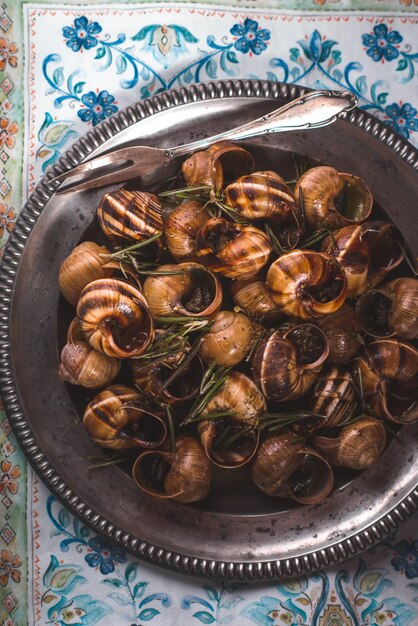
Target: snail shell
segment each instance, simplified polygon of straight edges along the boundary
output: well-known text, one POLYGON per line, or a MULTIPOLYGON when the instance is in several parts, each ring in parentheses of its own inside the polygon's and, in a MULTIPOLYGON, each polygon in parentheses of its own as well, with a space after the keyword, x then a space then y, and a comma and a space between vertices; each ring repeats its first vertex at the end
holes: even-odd
POLYGON ((365 415, 360 417, 359 419, 343 428, 338 437, 332 438, 318 435, 313 438, 312 444, 331 464, 354 469, 366 469, 375 463, 381 456, 385 448, 387 439, 385 427, 379 420, 365 415))
POLYGON ((161 415, 144 402, 136 391, 123 385, 114 385, 102 391, 87 405, 83 418, 83 423, 93 441, 103 447, 115 449, 131 449, 137 447, 156 447, 162 444, 166 437, 167 432, 164 420, 161 415))
POLYGON ((361 338, 360 334, 361 330, 360 324, 354 311, 346 302, 342 307, 332 314, 316 320, 316 324, 324 331, 328 338, 329 344, 329 349, 328 362, 336 364, 345 364, 352 360, 362 346, 361 338))
POLYGON ((80 327, 89 344, 95 349, 108 355, 123 358, 129 358, 143 353, 151 342, 154 335, 154 329, 152 320, 145 298, 139 290, 131 285, 119 280, 108 278, 93 281, 82 290, 77 307, 77 315, 80 327))
POLYGON ((148 276, 144 284, 144 293, 153 317, 182 316, 187 316, 191 318, 210 317, 214 316, 220 309, 223 295, 221 284, 215 275, 205 267, 197 263, 187 262, 176 265, 160 265, 159 272, 170 271, 179 272, 171 275, 148 276))
POLYGON ((402 277, 391 281, 361 296, 356 305, 356 314, 364 331, 376 338, 396 336, 405 339, 414 339, 418 337, 418 280, 414 278, 402 277))
POLYGON ((197 252, 199 261, 213 271, 229 278, 247 278, 254 275, 268 262, 272 249, 267 235, 262 231, 252 226, 229 222, 222 218, 212 218, 199 231, 197 237, 197 252))
POLYGON ((256 172, 240 178, 225 188, 225 201, 238 212, 240 216, 249 220, 263 220, 277 226, 277 236, 281 245, 288 249, 294 247, 298 242, 302 229, 302 222, 299 210, 296 205, 293 193, 280 176, 267 172, 256 172))
POLYGON ((212 476, 212 467, 200 443, 187 436, 179 436, 175 443, 175 452, 165 451, 148 451, 141 454, 135 461, 132 472, 133 479, 139 488, 146 493, 162 499, 172 499, 181 503, 195 502, 204 499, 209 492, 212 476))
POLYGON ((157 196, 151 193, 138 191, 131 191, 124 189, 118 189, 104 195, 97 210, 98 221, 105 235, 114 241, 127 240, 141 241, 162 233, 163 229, 163 224, 161 206, 157 196))
POLYGON ((108 267, 103 267, 108 263, 109 259, 106 255, 110 255, 109 251, 105 246, 100 246, 93 242, 87 241, 77 246, 65 260, 60 267, 58 279, 60 289, 65 298, 72 304, 76 305, 81 292, 87 284, 97 279, 109 277, 113 274, 113 269, 108 267))
POLYGON ((253 381, 241 372, 232 371, 228 376, 225 382, 216 394, 208 403, 202 412, 201 417, 217 413, 230 412, 230 416, 199 420, 198 427, 199 434, 206 453, 212 462, 218 466, 227 468, 240 467, 249 461, 255 453, 259 442, 258 419, 266 410, 265 399, 253 381), (222 442, 227 444, 225 432, 232 436, 230 445, 222 446, 222 442))
POLYGON ((78 340, 66 344, 61 351, 61 358, 58 373, 61 380, 72 384, 94 389, 106 386, 111 383, 118 374, 120 370, 121 363, 119 359, 108 356, 95 350, 88 344, 84 341, 78 340))
POLYGON ((331 237, 325 239, 322 247, 323 251, 334 256, 340 263, 347 277, 347 298, 357 297, 380 282, 387 273, 399 265, 403 259, 403 253, 398 243, 396 229, 392 224, 381 221, 371 221, 358 225, 347 226, 333 233, 331 237))
POLYGON ((254 164, 251 154, 239 145, 226 143, 218 143, 211 146, 206 150, 196 152, 183 163, 182 168, 183 175, 188 186, 193 186, 208 185, 216 191, 221 191, 224 185, 225 180, 233 180, 242 175, 252 171, 254 164))
POLYGON ((351 418, 356 410, 356 395, 351 374, 348 372, 336 367, 332 367, 322 371, 317 380, 313 389, 311 408, 311 412, 326 417, 325 422, 321 423, 319 427, 331 427, 351 418))
POLYGON ((333 472, 327 461, 320 456, 314 449, 306 448, 303 441, 295 441, 295 433, 284 433, 267 439, 261 443, 254 458, 251 469, 251 477, 256 486, 265 493, 272 496, 292 499, 302 504, 315 504, 325 499, 329 494, 333 486, 333 472))
POLYGON ((361 352, 358 363, 362 381, 363 391, 366 400, 378 416, 383 417, 391 421, 399 423, 409 423, 418 420, 418 349, 411 344, 393 339, 380 339, 365 346, 361 352))
POLYGON ((268 339, 261 343, 255 352, 253 359, 253 372, 256 383, 266 397, 280 402, 296 400, 306 393, 316 379, 328 354, 328 341, 326 336, 320 328, 311 324, 300 324, 282 333, 278 331, 273 332, 268 339))
POLYGON ((170 214, 164 226, 164 232, 166 244, 169 251, 172 256, 178 263, 188 261, 197 261, 196 244, 196 235, 200 228, 207 222, 210 217, 207 211, 199 202, 192 200, 187 200, 173 210, 170 214))
POLYGON ((373 199, 371 192, 362 179, 351 174, 341 173, 329 166, 319 166, 307 170, 296 183, 294 194, 297 199, 301 189, 303 194, 304 207, 307 224, 313 229, 325 226, 332 228, 342 227, 351 224, 358 224, 369 218, 372 209, 373 199))
POLYGON ((250 318, 258 322, 268 325, 277 323, 283 316, 282 312, 273 302, 265 284, 259 277, 255 276, 247 279, 234 281, 231 285, 231 292, 235 304, 241 308, 250 318))
POLYGON ((273 301, 282 311, 288 315, 304 319, 312 319, 335 312, 343 305, 346 295, 346 278, 343 269, 332 256, 317 252, 305 250, 294 250, 283 255, 274 261, 269 268, 266 279, 266 285, 273 301))
POLYGON ((213 320, 210 330, 203 338, 200 350, 200 355, 204 363, 209 364, 215 361, 217 365, 221 365, 229 367, 236 365, 243 360, 249 351, 254 340, 254 334, 255 328, 246 315, 242 313, 235 313, 231 311, 220 311, 213 320))

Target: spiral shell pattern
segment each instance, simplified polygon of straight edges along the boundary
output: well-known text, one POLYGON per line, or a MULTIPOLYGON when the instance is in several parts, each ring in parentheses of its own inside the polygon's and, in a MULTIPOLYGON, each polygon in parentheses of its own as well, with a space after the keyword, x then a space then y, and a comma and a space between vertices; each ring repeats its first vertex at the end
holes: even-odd
POLYGON ((106 194, 101 201, 97 211, 98 221, 105 235, 116 242, 120 240, 141 241, 162 233, 163 225, 161 205, 157 197, 152 193, 119 189, 106 194))
POLYGON ((59 273, 58 280, 61 292, 68 301, 75 306, 76 305, 81 292, 87 284, 94 280, 111 276, 114 268, 107 266, 110 253, 106 247, 100 246, 94 242, 85 241, 72 250, 71 254, 64 260, 60 268, 59 273))

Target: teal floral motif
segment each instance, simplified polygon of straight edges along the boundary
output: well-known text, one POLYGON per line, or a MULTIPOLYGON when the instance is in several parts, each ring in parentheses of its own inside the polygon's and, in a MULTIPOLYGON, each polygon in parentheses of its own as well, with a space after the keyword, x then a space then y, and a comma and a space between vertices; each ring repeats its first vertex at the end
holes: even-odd
POLYGON ((86 583, 86 579, 79 575, 80 567, 70 564, 60 564, 55 556, 51 555, 49 565, 43 576, 43 583, 46 589, 41 599, 41 604, 44 608, 48 604, 47 613, 48 623, 58 626, 64 626, 76 624, 83 626, 93 626, 112 611, 106 602, 94 600, 90 595, 85 594, 73 596, 71 592, 78 586, 86 583))
POLYGON ((64 37, 66 40, 66 45, 75 52, 85 49, 89 49, 98 45, 98 39, 94 36, 102 31, 102 28, 97 21, 91 22, 88 21, 87 17, 83 16, 75 19, 73 27, 65 26, 62 31, 64 37))
POLYGON ((259 56, 267 47, 266 41, 270 40, 271 35, 269 29, 259 29, 258 22, 249 18, 246 18, 243 24, 236 24, 230 29, 230 33, 239 38, 234 42, 234 47, 239 51, 245 54, 251 52, 259 56))
POLYGON ((418 539, 410 543, 405 540, 396 543, 393 547, 397 555, 390 561, 395 570, 403 572, 408 579, 412 579, 418 577, 418 539))
POLYGON ((399 133, 407 139, 409 138, 411 131, 418 131, 418 123, 417 110, 409 103, 405 103, 400 106, 397 103, 393 103, 385 108, 385 112, 388 118, 386 123, 395 129, 399 133))
POLYGON ((119 563, 123 563, 127 560, 126 555, 122 550, 107 543, 99 537, 93 537, 88 542, 89 549, 94 551, 86 555, 85 559, 90 567, 99 567, 101 573, 107 575, 115 570, 115 562, 119 563))
POLYGON ((166 25, 157 24, 146 26, 140 29, 137 34, 132 37, 132 41, 143 41, 142 49, 145 50, 149 48, 157 62, 161 63, 165 68, 180 56, 189 52, 186 43, 197 43, 198 39, 185 27, 173 24, 166 25))
POLYGON ((105 613, 96 611, 102 603, 87 596, 69 597, 75 586, 86 583, 86 579, 80 575, 82 567, 70 564, 60 565, 57 558, 52 554, 50 565, 44 575, 44 584, 47 588, 42 603, 54 605, 48 611, 48 619, 60 626, 64 624, 81 624, 85 626, 93 626, 103 615, 115 612, 111 605, 115 605, 116 611, 132 623, 149 621, 161 614, 160 608, 169 608, 172 604, 172 598, 164 592, 146 593, 149 582, 140 579, 138 575, 139 563, 133 562, 122 565, 128 561, 125 552, 119 548, 112 546, 98 536, 89 537, 90 531, 62 507, 55 513, 56 498, 50 495, 47 501, 47 514, 54 527, 53 535, 62 535, 66 537, 59 543, 61 551, 68 552, 71 547, 75 547, 77 553, 82 554, 86 551, 85 560, 90 567, 97 568, 105 577, 100 582, 111 589, 106 598, 110 604, 103 603, 105 613), (82 621, 67 621, 70 619, 78 619, 82 621), (107 574, 115 574, 111 578, 107 574))
POLYGON ((95 92, 91 91, 81 97, 81 102, 86 108, 78 110, 77 114, 83 122, 92 122, 93 126, 94 126, 118 111, 118 107, 114 104, 115 98, 107 90, 103 90, 96 94, 95 92))
POLYGON ((50 113, 47 112, 43 123, 38 133, 38 140, 41 146, 37 149, 36 158, 42 162, 42 171, 45 171, 47 167, 61 156, 61 150, 66 143, 71 139, 75 139, 79 134, 72 129, 74 122, 69 120, 64 120, 54 121, 50 113))
POLYGON ((398 44, 402 42, 403 38, 398 31, 393 30, 389 30, 386 24, 378 24, 373 29, 373 34, 364 34, 362 37, 363 44, 368 48, 367 55, 377 62, 382 60, 391 61, 395 59, 399 56, 398 44))
POLYGON ((200 608, 191 615, 198 622, 205 624, 227 624, 233 621, 234 615, 231 611, 245 599, 243 597, 234 593, 239 588, 239 584, 231 584, 221 583, 218 588, 213 586, 202 587, 206 594, 206 598, 194 595, 188 595, 184 596, 181 602, 181 607, 186 610, 191 609, 192 605, 196 605, 200 608))

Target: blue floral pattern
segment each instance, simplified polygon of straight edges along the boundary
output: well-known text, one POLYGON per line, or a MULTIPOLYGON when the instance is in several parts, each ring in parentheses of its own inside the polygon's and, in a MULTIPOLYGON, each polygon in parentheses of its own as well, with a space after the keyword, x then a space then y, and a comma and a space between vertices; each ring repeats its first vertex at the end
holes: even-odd
POLYGON ((100 538, 98 537, 93 537, 88 542, 89 548, 94 551, 85 556, 85 560, 90 567, 99 567, 101 574, 109 574, 115 570, 115 562, 120 563, 126 562, 126 554, 120 549, 110 545, 100 538))
POLYGON ((89 22, 85 16, 82 16, 74 20, 74 27, 65 26, 62 31, 64 38, 66 38, 66 45, 75 52, 85 49, 87 50, 98 45, 98 39, 94 35, 99 34, 103 29, 97 21, 89 22))
POLYGON ((266 41, 270 40, 271 35, 269 29, 259 29, 258 22, 249 18, 246 18, 243 24, 236 24, 230 29, 230 33, 239 38, 234 42, 234 47, 239 51, 245 54, 251 51, 256 55, 260 55, 267 47, 266 41))
POLYGON ((407 139, 410 137, 410 133, 414 131, 418 131, 418 123, 417 110, 409 103, 405 103, 399 106, 397 103, 393 103, 385 108, 385 112, 388 118, 386 123, 395 129, 400 134, 407 139))
POLYGON ((382 60, 391 61, 397 58, 400 54, 397 45, 403 41, 403 38, 398 31, 393 30, 389 30, 386 24, 380 24, 374 27, 373 32, 375 34, 364 34, 362 38, 364 45, 368 48, 367 55, 377 62, 382 60))
POLYGON ((106 89, 97 94, 91 91, 81 97, 81 103, 87 108, 80 109, 77 113, 80 118, 83 122, 92 122, 93 127, 119 110, 115 103, 115 98, 106 89))
POLYGON ((398 571, 404 572, 406 577, 410 579, 418 577, 418 539, 410 543, 404 539, 403 541, 395 543, 394 549, 397 554, 391 561, 392 566, 398 571))

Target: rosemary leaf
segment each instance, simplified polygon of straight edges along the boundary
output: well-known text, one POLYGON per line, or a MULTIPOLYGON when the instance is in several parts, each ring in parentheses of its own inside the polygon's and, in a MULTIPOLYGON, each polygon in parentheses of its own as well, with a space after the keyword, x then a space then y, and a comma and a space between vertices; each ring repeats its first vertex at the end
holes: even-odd
POLYGON ((176 452, 175 438, 175 434, 173 418, 170 407, 170 406, 166 404, 165 403, 164 408, 166 415, 169 429, 170 443, 170 447, 172 452, 176 452))
POLYGON ((136 242, 136 243, 131 245, 124 248, 121 248, 110 254, 101 254, 101 256, 109 257, 113 258, 117 258, 135 251, 153 242, 161 237, 163 233, 156 233, 156 234, 144 240, 136 242))
POLYGON ((208 185, 202 185, 200 186, 195 186, 176 189, 169 190, 162 192, 157 195, 161 198, 166 198, 171 196, 175 196, 181 194, 192 194, 198 191, 203 191, 210 192, 212 188, 208 185))

